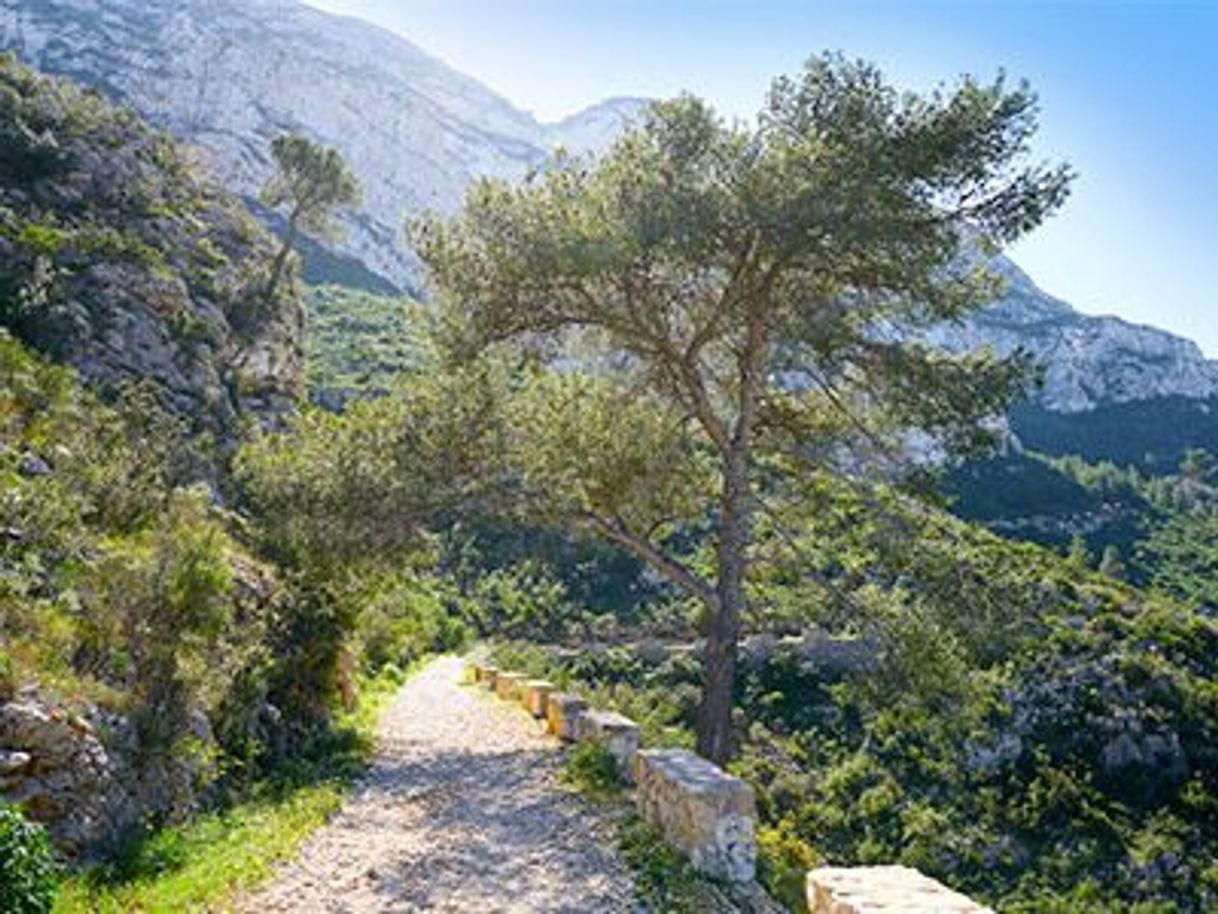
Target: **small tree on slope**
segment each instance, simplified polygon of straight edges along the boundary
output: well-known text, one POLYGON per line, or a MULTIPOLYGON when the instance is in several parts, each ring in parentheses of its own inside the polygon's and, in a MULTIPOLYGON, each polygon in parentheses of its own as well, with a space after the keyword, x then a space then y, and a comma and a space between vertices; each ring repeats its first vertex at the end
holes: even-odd
POLYGON ((287 221, 281 248, 273 264, 267 291, 268 300, 273 298, 280 282, 289 255, 301 229, 331 238, 336 232, 335 215, 339 209, 356 204, 360 197, 359 183, 347 166, 340 152, 317 144, 300 135, 284 135, 272 141, 272 154, 277 168, 262 192, 262 201, 271 208, 286 208, 287 221))
POLYGON ((582 378, 565 369, 536 383, 519 429, 525 492, 562 516, 626 547, 702 603, 706 642, 697 747, 704 756, 722 763, 732 754, 731 715, 737 648, 759 511, 781 482, 771 470, 827 465, 850 435, 884 446, 909 428, 927 429, 949 447, 978 445, 981 419, 1001 412, 1029 376, 1026 359, 999 360, 986 353, 955 357, 909 342, 920 328, 960 319, 995 294, 998 286, 978 256, 1031 230, 1064 201, 1070 180, 1068 168, 1025 165, 1028 141, 1036 129, 1035 98, 1025 89, 965 80, 950 93, 898 94, 873 66, 830 56, 811 59, 798 79, 778 78, 754 127, 728 126, 692 96, 654 105, 644 128, 624 138, 597 164, 565 159, 521 187, 487 179, 475 187, 455 219, 427 218, 413 229, 415 240, 460 329, 477 350, 511 341, 554 347, 587 368, 582 378), (712 525, 715 555, 708 570, 696 568, 671 547, 675 529, 694 517, 712 525))

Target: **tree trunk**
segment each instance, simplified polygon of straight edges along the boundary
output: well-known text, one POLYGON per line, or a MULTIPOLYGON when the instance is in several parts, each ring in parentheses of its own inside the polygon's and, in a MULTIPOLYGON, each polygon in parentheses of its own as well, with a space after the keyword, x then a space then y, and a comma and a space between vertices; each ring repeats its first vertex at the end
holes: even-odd
POLYGON ((294 245, 296 234, 296 221, 297 215, 294 211, 288 223, 282 245, 273 263, 271 275, 266 292, 267 301, 273 301, 289 255, 294 245))
POLYGON ((747 563, 747 550, 751 534, 752 516, 746 465, 742 455, 732 455, 725 476, 717 556, 716 600, 706 627, 702 694, 698 721, 697 748, 700 755, 719 765, 727 764, 733 753, 732 721, 739 635, 745 600, 745 578, 747 563))

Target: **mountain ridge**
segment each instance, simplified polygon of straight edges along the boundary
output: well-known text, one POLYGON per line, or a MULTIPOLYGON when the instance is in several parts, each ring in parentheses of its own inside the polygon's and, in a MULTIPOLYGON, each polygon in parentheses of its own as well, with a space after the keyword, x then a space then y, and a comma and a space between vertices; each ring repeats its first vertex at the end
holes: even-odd
MULTIPOLYGON (((379 276, 398 289, 418 294, 422 267, 403 239, 403 222, 425 210, 455 211, 469 185, 483 175, 517 181, 548 159, 559 145, 576 155, 599 151, 639 118, 648 100, 628 97, 607 98, 554 124, 544 124, 471 76, 463 74, 396 33, 351 16, 339 16, 287 0, 0 0, 0 45, 45 71, 70 75, 137 109, 147 120, 204 149, 225 184, 252 200, 272 167, 266 150, 274 135, 293 129, 341 149, 365 186, 364 208, 345 219, 346 241, 331 246, 339 270, 361 286, 378 291, 379 276)), ((1165 331, 1115 318, 1082 314, 1040 289, 1008 258, 992 262, 1009 283, 1003 297, 962 325, 940 327, 927 338, 956 352, 987 343, 1003 353, 1022 347, 1047 366, 1038 405, 1053 413, 1082 414, 1104 405, 1145 402, 1166 397, 1218 399, 1218 361, 1207 359, 1195 343, 1165 331)))

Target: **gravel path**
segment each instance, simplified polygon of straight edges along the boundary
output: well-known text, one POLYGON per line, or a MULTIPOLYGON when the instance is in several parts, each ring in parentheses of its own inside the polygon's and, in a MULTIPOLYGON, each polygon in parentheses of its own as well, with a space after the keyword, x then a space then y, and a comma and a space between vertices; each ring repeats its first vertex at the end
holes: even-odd
POLYGON ((296 861, 283 867, 275 882, 241 906, 248 913, 285 912, 544 912, 615 914, 635 911, 631 878, 609 849, 609 829, 582 800, 556 784, 558 757, 554 743, 524 710, 460 683, 463 660, 445 657, 433 662, 405 685, 381 720, 379 746, 372 768, 333 821, 310 838, 296 861))

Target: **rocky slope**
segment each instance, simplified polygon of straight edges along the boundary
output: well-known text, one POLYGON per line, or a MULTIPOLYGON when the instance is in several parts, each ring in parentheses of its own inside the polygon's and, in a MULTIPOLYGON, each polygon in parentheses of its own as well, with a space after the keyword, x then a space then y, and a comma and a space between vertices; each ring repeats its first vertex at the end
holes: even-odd
POLYGON ((482 175, 516 178, 546 159, 556 144, 581 152, 600 145, 620 127, 624 114, 641 108, 641 102, 619 99, 553 126, 543 125, 472 79, 454 71, 401 38, 360 21, 326 14, 292 0, 0 0, 0 44, 46 71, 69 74, 138 109, 147 119, 208 151, 229 187, 254 196, 269 172, 269 140, 285 130, 299 130, 341 149, 364 184, 364 208, 349 219, 342 249, 405 290, 418 285, 417 263, 401 241, 405 218, 430 208, 448 212, 457 206, 470 182, 482 175))
MULTIPOLYGON (((365 207, 350 218, 341 251, 403 290, 416 289, 419 266, 401 239, 404 219, 425 209, 453 210, 471 182, 480 176, 520 177, 561 145, 576 154, 602 149, 642 114, 644 99, 611 98, 555 125, 543 125, 477 82, 455 71, 398 36, 366 23, 319 12, 295 0, 0 0, 0 44, 46 70, 67 73, 131 104, 147 118, 205 149, 231 188, 254 195, 269 171, 267 148, 273 135, 294 128, 341 149, 365 183, 365 207)), ((1004 352, 1023 345, 1045 364, 1048 377, 1039 404, 1056 413, 1074 414, 1100 407, 1175 397, 1193 401, 1218 395, 1218 363, 1206 360, 1194 344, 1160 331, 1111 318, 1083 316, 1042 292, 1008 260, 997 262, 1010 281, 1009 294, 965 327, 943 329, 934 338, 957 350, 989 342, 1004 352)), ((344 283, 353 271, 350 261, 309 274, 344 283)), ((370 274, 363 286, 385 292, 370 274)))
POLYGON ((1042 291, 1010 259, 998 258, 991 267, 1006 280, 1006 292, 997 302, 962 325, 942 327, 929 338, 953 351, 967 351, 988 343, 1003 355, 1021 347, 1031 352, 1046 370, 1039 405, 1057 413, 1081 413, 1101 406, 1170 397, 1202 399, 1218 396, 1218 361, 1206 359, 1197 344, 1153 327, 1132 324, 1115 317, 1086 316, 1042 291))
POLYGON ((138 380, 152 383, 163 406, 204 430, 229 438, 245 414, 270 419, 288 409, 298 396, 301 371, 301 308, 291 289, 269 302, 264 293, 274 242, 236 199, 218 187, 174 141, 66 80, 40 77, 9 57, 0 57, 0 323, 23 341, 74 366, 85 381, 103 389, 138 380))

